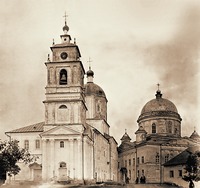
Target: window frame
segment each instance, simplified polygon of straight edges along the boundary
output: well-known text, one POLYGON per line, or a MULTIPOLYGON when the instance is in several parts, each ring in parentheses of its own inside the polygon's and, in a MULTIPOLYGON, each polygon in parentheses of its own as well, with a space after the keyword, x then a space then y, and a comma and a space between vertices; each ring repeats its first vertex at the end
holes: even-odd
POLYGON ((29 140, 25 139, 27 140, 24 140, 24 148, 28 150, 29 148, 29 140))
POLYGON ((64 144, 65 146, 64 142, 65 141, 60 141, 60 148, 64 148, 64 144))

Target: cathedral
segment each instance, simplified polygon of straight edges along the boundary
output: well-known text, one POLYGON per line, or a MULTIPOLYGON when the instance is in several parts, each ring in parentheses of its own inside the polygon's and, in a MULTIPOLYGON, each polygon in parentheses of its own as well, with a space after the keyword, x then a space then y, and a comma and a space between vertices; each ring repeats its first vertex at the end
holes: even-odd
POLYGON ((87 82, 84 86, 84 79, 85 71, 82 63, 80 60, 81 55, 78 47, 75 42, 71 43, 71 36, 68 34, 69 28, 66 23, 63 29, 63 33, 61 36, 61 43, 51 45, 52 59, 49 57, 45 63, 47 70, 46 98, 43 102, 45 107, 45 121, 17 129, 6 133, 10 138, 19 140, 19 145, 29 150, 32 155, 35 156, 35 162, 27 166, 20 164, 22 170, 15 178, 15 180, 50 181, 67 181, 71 182, 96 181, 102 182, 108 180, 117 181, 117 162, 118 158, 117 149, 117 143, 114 137, 110 136, 109 131, 110 126, 107 121, 107 99, 103 89, 93 82, 94 72, 90 69, 86 72, 87 78, 87 82))
POLYGON ((156 97, 145 104, 137 121, 139 129, 135 132, 136 140, 132 142, 130 137, 126 131, 122 138, 119 147, 114 137, 109 134, 110 125, 107 121, 107 100, 106 95, 102 88, 93 82, 94 74, 91 68, 86 72, 80 59, 81 55, 79 48, 76 43, 71 41, 71 37, 68 33, 69 29, 66 20, 63 29, 64 34, 60 35, 61 43, 57 44, 53 44, 50 48, 52 52, 45 63, 47 71, 46 99, 43 101, 45 109, 45 121, 6 132, 6 134, 9 138, 18 140, 20 147, 26 148, 31 153, 35 160, 31 164, 27 165, 19 162, 21 170, 19 174, 15 176, 15 181, 39 181, 48 182, 50 181, 75 183, 112 181, 119 182, 126 182, 127 178, 130 183, 159 183, 180 181, 183 173, 183 165, 175 166, 171 161, 184 152, 189 146, 199 146, 200 140, 198 133, 195 130, 190 137, 181 137, 181 118, 175 105, 170 101, 162 97, 162 92, 158 89, 156 93, 156 97), (84 85, 84 76, 87 75, 87 81, 84 85))
POLYGON ((185 163, 181 163, 184 158, 186 163, 185 155, 189 148, 195 148, 200 151, 200 137, 195 130, 190 137, 181 137, 181 122, 182 120, 175 105, 169 100, 162 97, 162 92, 158 89, 156 93, 156 97, 145 104, 137 121, 138 125, 138 129, 135 133, 136 137, 136 141, 132 142, 130 136, 125 132, 121 139, 121 143, 118 149, 118 181, 124 181, 128 178, 129 182, 136 183, 174 183, 178 185, 186 185, 182 177, 185 171, 184 168, 185 163))

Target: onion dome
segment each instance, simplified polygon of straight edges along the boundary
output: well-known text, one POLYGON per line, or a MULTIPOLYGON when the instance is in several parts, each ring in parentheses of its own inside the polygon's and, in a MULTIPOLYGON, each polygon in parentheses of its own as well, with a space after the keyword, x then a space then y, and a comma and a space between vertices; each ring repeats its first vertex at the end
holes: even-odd
POLYGON ((130 142, 131 139, 125 130, 125 133, 120 140, 123 142, 121 143, 126 142, 130 142))
POLYGON ((156 94, 156 98, 151 100, 145 104, 141 112, 141 114, 138 119, 138 122, 144 119, 154 117, 160 116, 169 117, 174 117, 180 121, 182 120, 179 114, 178 113, 176 106, 170 101, 167 99, 162 98, 162 94, 160 90, 157 90, 156 94))
POLYGON ((63 28, 64 33, 67 33, 69 30, 69 26, 68 28, 67 23, 65 19, 65 24, 63 28))
POLYGON ((200 136, 199 135, 196 131, 195 129, 194 131, 191 135, 190 138, 194 140, 200 140, 200 136))
POLYGON ((91 67, 89 67, 89 69, 86 74, 87 74, 87 77, 92 76, 93 78, 94 74, 94 73, 91 69, 91 67))

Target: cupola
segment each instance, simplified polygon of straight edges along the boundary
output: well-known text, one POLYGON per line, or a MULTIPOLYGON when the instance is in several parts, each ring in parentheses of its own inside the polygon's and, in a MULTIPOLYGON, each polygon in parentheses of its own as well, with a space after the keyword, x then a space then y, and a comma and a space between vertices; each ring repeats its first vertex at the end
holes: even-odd
POLYGON ((121 140, 121 143, 130 142, 131 140, 131 139, 127 133, 125 129, 125 133, 120 140, 121 140))

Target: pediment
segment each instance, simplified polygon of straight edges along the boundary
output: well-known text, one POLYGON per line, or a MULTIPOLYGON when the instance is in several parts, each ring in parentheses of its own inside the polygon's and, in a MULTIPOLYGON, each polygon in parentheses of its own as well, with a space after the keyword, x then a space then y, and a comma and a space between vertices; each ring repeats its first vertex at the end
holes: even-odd
POLYGON ((58 126, 56 127, 55 127, 49 130, 42 133, 41 136, 52 135, 77 135, 81 134, 81 132, 77 132, 79 131, 72 129, 70 126, 70 128, 66 126, 58 126))

